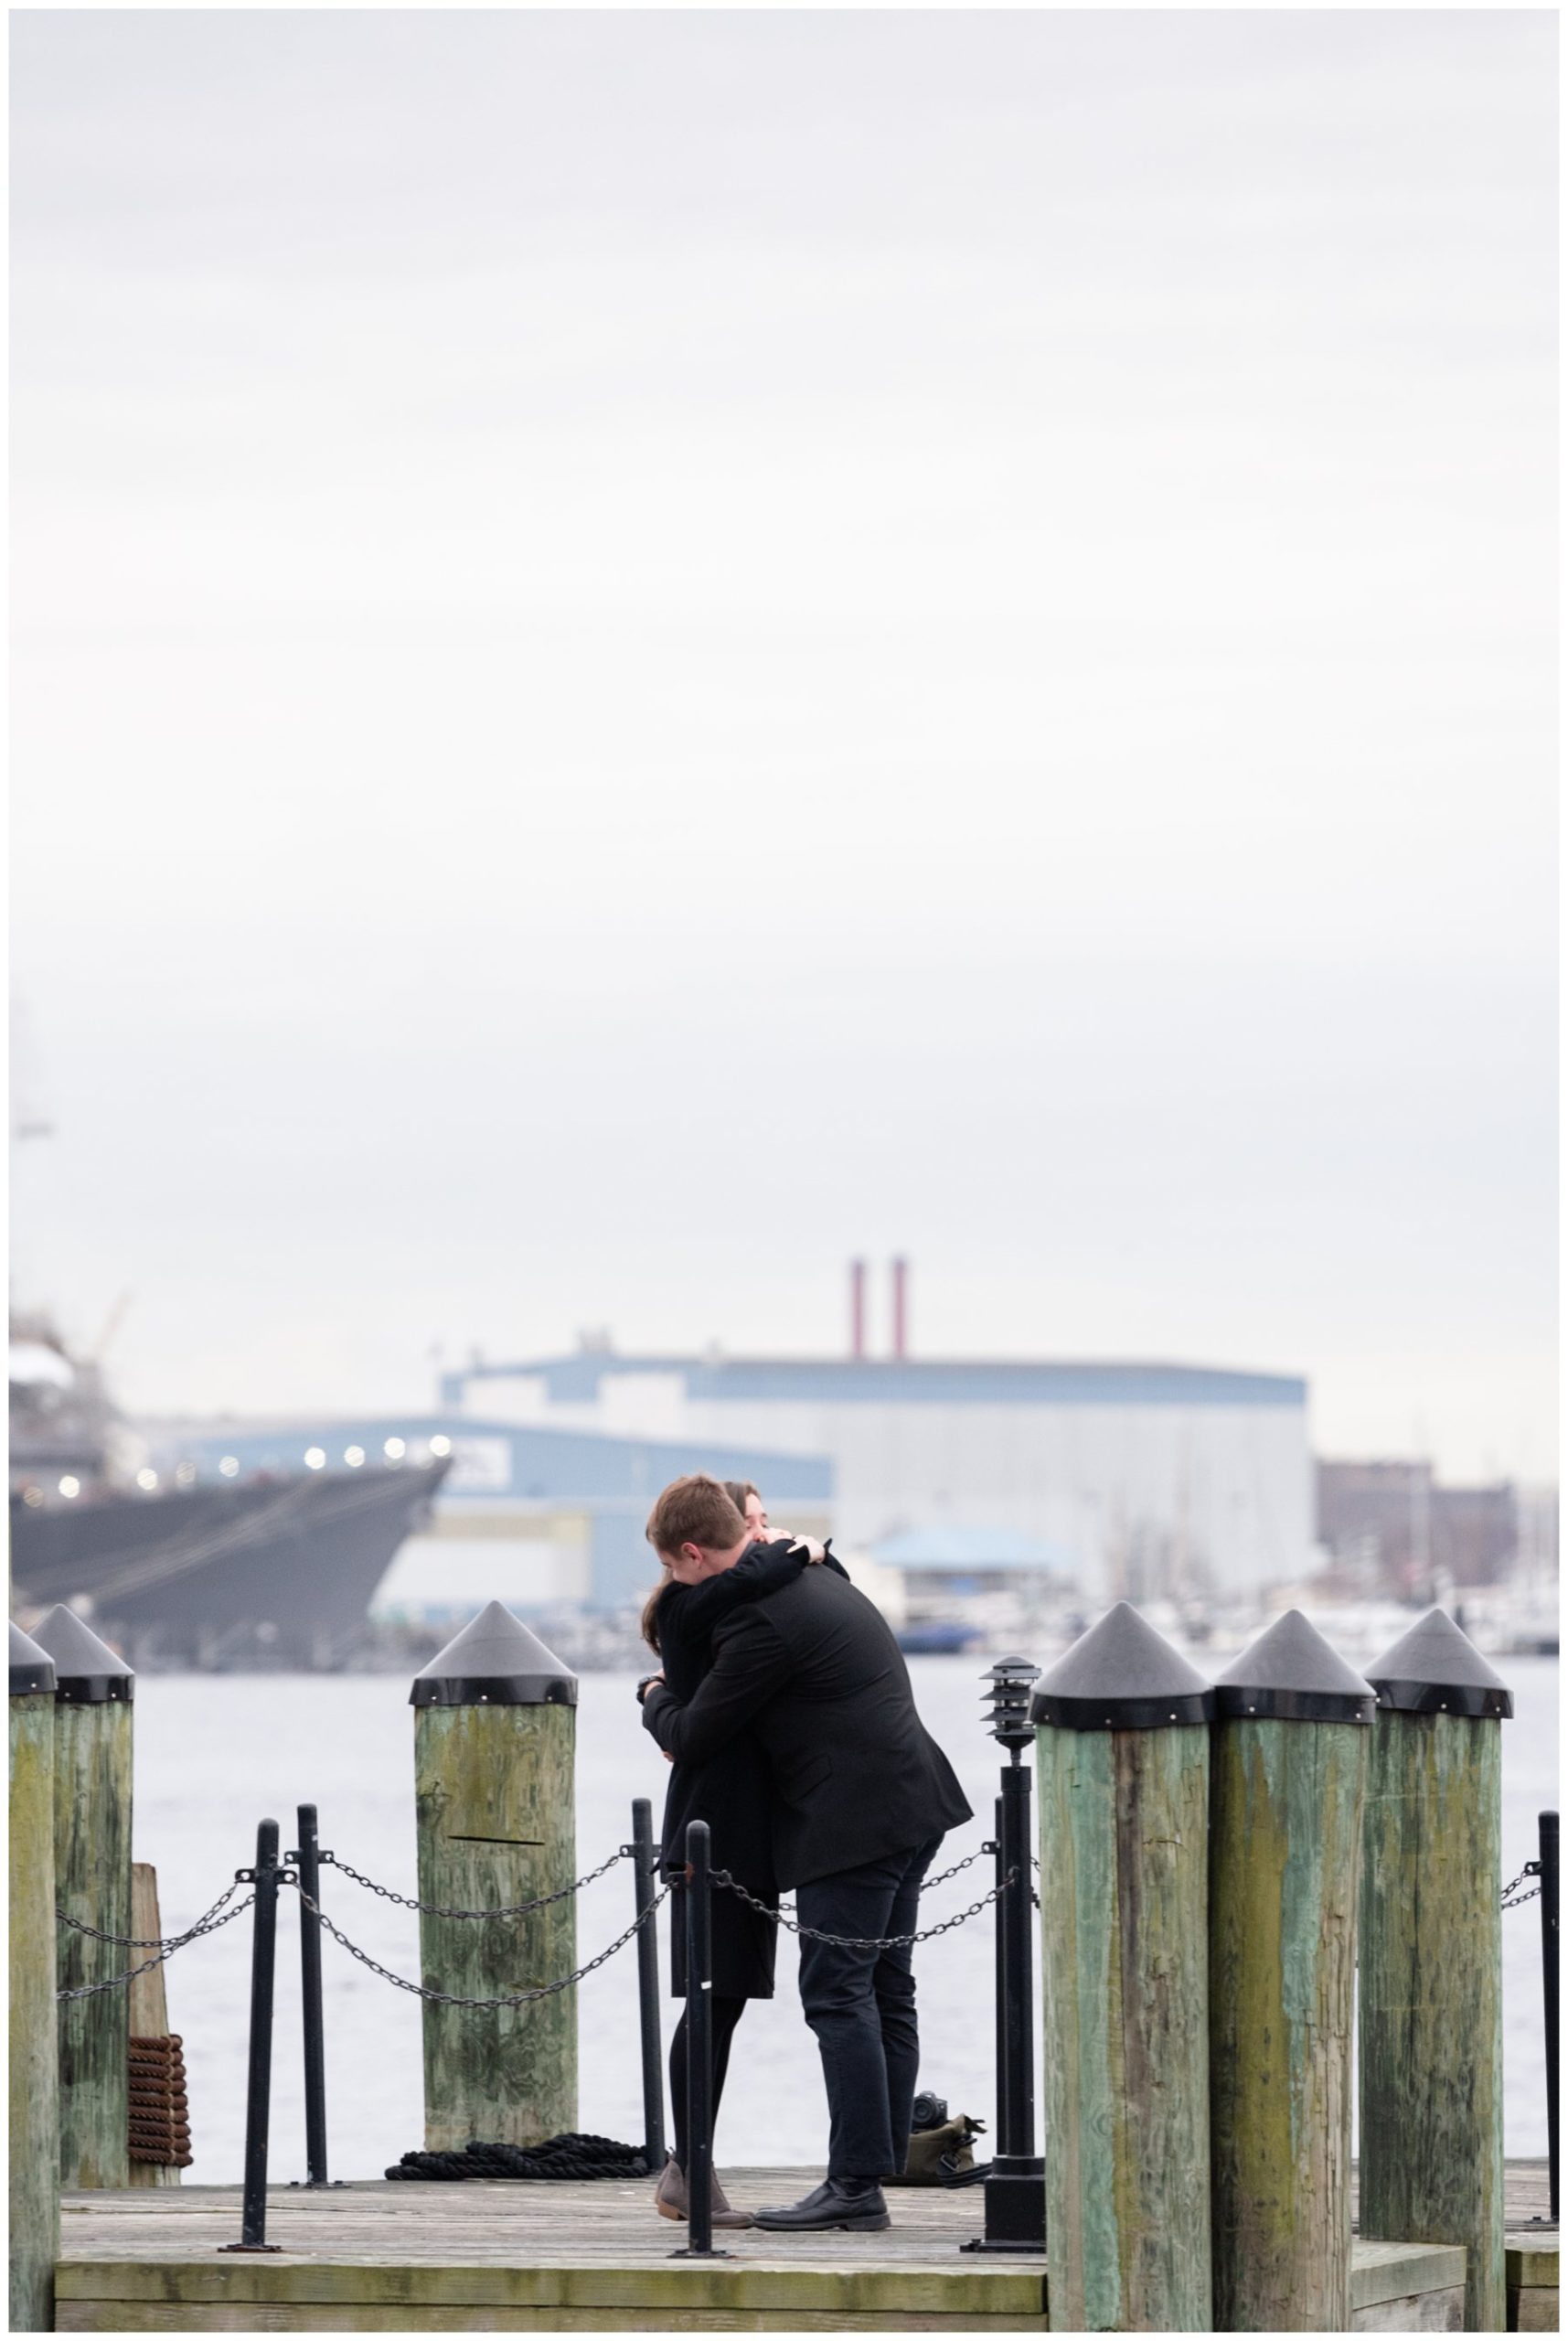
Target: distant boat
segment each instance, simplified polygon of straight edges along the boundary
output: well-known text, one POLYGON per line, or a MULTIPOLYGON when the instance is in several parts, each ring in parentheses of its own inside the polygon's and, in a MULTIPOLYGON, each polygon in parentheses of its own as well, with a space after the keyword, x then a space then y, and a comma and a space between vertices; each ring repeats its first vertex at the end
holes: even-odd
POLYGON ((315 1666, 342 1662, 364 1630, 369 1601, 402 1541, 422 1516, 450 1462, 444 1459, 429 1465, 336 1473, 313 1472, 271 1483, 196 1486, 160 1495, 115 1492, 46 1509, 11 1499, 12 1576, 17 1604, 88 1603, 94 1630, 148 1661, 168 1664, 254 1664, 315 1666))
POLYGON ((176 1472, 175 1485, 126 1484, 113 1458, 120 1425, 95 1368, 72 1359, 52 1328, 36 1320, 12 1330, 10 1369, 11 1567, 14 1607, 40 1609, 63 1601, 90 1614, 95 1629, 144 1664, 317 1666, 342 1663, 364 1632, 370 1598, 407 1534, 424 1520, 451 1459, 194 1483, 176 1472))
POLYGON ((983 1629, 954 1620, 932 1620, 910 1623, 897 1630, 896 1637, 900 1649, 907 1655, 943 1655, 962 1654, 975 1649, 985 1641, 983 1629))

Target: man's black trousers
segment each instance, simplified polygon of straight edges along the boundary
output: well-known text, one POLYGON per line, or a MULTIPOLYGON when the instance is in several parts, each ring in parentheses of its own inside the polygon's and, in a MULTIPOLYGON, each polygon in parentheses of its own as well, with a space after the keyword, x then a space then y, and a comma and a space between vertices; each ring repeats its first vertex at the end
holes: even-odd
MULTIPOLYGON (((805 2016, 820 2045, 830 2118, 828 2176, 874 2179, 897 2174, 904 2167, 920 2059, 912 1951, 908 1944, 889 1951, 824 1943, 802 1935, 799 1985, 805 2016)), ((837 1936, 880 1940, 917 1931, 921 1884, 942 1841, 940 1833, 917 1846, 800 1886, 795 1897, 800 1924, 837 1936)))

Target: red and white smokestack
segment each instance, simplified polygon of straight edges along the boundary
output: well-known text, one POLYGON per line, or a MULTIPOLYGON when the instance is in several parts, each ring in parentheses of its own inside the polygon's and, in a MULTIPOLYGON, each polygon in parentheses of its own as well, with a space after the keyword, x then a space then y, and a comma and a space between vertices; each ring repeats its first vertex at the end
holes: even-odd
POLYGON ((907 1353, 908 1326, 908 1261, 900 1256, 891 1261, 892 1340, 892 1354, 895 1359, 903 1359, 907 1353))
POLYGON ((866 1354, 866 1262, 862 1259, 854 1259, 849 1265, 850 1355, 853 1360, 863 1360, 866 1354))

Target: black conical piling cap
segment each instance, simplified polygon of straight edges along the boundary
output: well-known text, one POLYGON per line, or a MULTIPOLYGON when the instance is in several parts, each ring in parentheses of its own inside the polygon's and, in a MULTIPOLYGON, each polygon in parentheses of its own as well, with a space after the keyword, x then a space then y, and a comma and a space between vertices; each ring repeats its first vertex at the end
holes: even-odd
POLYGON ((54 1694, 56 1685, 53 1662, 42 1648, 12 1621, 9 1627, 10 1695, 14 1697, 39 1694, 54 1694))
POLYGON ((1214 1699, 1201 1674, 1128 1603, 1119 1602, 1072 1646, 1035 1687, 1029 1711, 1032 1723, 1078 1730, 1151 1728, 1211 1720, 1214 1699))
POLYGON ((78 1615, 63 1605, 57 1605, 37 1627, 35 1640, 54 1662, 58 1699, 65 1704, 131 1703, 133 1698, 134 1673, 78 1615))
POLYGON ((1215 1678, 1216 1712, 1221 1718, 1347 1721, 1371 1725, 1377 1700, 1371 1685, 1353 1671, 1300 1611, 1293 1609, 1283 1614, 1215 1678))
POLYGON ((1434 1607, 1365 1670, 1381 1710, 1420 1713, 1443 1713, 1499 1719, 1513 1716, 1513 1699, 1511 1692, 1456 1624, 1442 1609, 1434 1607))
POLYGON ((450 1706, 485 1704, 494 1705, 549 1704, 576 1705, 578 1680, 501 1602, 492 1601, 414 1678, 410 1702, 416 1706, 450 1706))

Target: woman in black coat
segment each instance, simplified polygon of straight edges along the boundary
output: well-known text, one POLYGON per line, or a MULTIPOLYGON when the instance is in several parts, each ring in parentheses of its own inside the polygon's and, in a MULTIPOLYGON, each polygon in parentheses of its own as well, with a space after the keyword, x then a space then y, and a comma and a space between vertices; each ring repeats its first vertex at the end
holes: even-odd
MULTIPOLYGON (((700 1818, 710 1827, 712 1866, 727 1871, 773 1910, 779 1901, 772 1858, 772 1788, 763 1753, 748 1730, 705 1764, 675 1764, 669 1781, 662 1833, 662 1867, 676 1883, 672 1901, 672 1992, 687 1996, 683 1888, 688 1823, 700 1818)), ((658 1655, 669 1690, 684 1702, 691 1699, 712 1664, 712 1630, 737 1606, 783 1588, 824 1553, 803 1539, 753 1544, 738 1562, 720 1575, 688 1586, 667 1576, 644 1609, 643 1634, 658 1655)), ((721 1889, 711 1897, 711 1969, 712 2104, 716 2118, 733 2036, 748 1999, 773 1997, 776 1923, 721 1889)), ((686 2217, 687 2096, 687 2021, 684 2012, 671 2041, 670 2069, 676 2146, 655 2198, 661 2215, 677 2220, 686 2217)), ((711 2195, 715 2225, 750 2226, 751 2215, 731 2210, 715 2179, 711 2195)))

